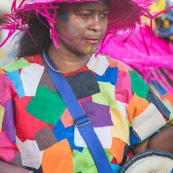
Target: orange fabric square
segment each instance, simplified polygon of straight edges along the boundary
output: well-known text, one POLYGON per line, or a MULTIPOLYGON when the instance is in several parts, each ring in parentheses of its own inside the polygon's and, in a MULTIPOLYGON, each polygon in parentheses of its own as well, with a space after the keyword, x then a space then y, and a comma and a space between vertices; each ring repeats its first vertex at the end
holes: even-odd
POLYGON ((1 68, 0 70, 0 74, 4 74, 4 72, 1 68))
POLYGON ((161 96, 161 100, 163 101, 168 100, 171 104, 173 107, 173 96, 167 93, 168 94, 166 94, 163 96, 161 96))
POLYGON ((117 138, 113 138, 112 143, 112 145, 110 149, 107 149, 111 154, 116 159, 118 164, 120 164, 121 163, 123 158, 124 150, 126 144, 124 142, 117 138))
POLYGON ((118 69, 126 72, 133 70, 128 66, 126 65, 122 62, 118 60, 115 61, 115 59, 107 56, 108 57, 106 57, 109 62, 111 68, 112 67, 118 67, 118 69))
POLYGON ((45 150, 44 150, 42 162, 42 168, 44 173, 73 173, 73 167, 72 156, 72 152, 68 142, 67 139, 65 139, 55 144, 51 147, 45 150))
POLYGON ((127 107, 128 118, 131 124, 132 124, 132 119, 137 116, 141 114, 149 105, 149 103, 146 99, 139 97, 135 94, 134 94, 131 100, 130 101, 130 102, 127 107))

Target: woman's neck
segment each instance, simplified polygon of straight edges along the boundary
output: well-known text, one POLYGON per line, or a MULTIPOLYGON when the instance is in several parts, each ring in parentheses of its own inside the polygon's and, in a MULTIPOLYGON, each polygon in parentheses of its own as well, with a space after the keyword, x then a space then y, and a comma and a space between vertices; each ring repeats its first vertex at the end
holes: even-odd
POLYGON ((90 55, 78 55, 69 50, 65 49, 63 46, 59 45, 60 46, 57 50, 55 47, 56 46, 50 46, 48 53, 51 58, 60 71, 64 73, 72 72, 77 70, 84 66, 88 61, 90 57, 90 55))

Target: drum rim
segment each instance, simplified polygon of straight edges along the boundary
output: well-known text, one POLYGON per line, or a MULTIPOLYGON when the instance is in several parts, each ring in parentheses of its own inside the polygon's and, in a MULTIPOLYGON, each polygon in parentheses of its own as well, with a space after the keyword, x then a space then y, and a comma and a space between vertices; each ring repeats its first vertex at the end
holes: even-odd
POLYGON ((144 152, 136 155, 134 156, 126 162, 125 162, 121 168, 120 173, 124 173, 129 167, 131 165, 136 161, 140 159, 140 158, 144 158, 150 156, 161 156, 169 158, 173 160, 173 153, 167 152, 168 151, 158 150, 148 150, 144 152))

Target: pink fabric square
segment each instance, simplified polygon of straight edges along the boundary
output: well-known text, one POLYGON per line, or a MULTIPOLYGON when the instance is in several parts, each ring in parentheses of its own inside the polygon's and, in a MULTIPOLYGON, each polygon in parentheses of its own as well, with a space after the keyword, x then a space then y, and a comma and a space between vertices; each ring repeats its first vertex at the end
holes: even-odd
POLYGON ((0 158, 5 161, 9 162, 13 159, 15 158, 15 151, 13 145, 13 144, 8 138, 4 132, 2 132, 4 131, 0 132, 0 158))
POLYGON ((1 90, 0 95, 0 103, 3 103, 10 99, 14 93, 15 90, 13 85, 10 81, 7 76, 4 75, 0 75, 0 92, 1 90))
POLYGON ((65 109, 65 110, 62 116, 61 115, 61 120, 65 128, 70 127, 68 126, 73 126, 74 124, 73 118, 72 117, 69 111, 67 110, 69 109, 65 109))
POLYGON ((116 82, 115 96, 116 100, 121 102, 126 103, 128 104, 130 101, 132 97, 132 95, 131 82, 129 73, 124 71, 119 70, 118 73, 117 84, 116 82))

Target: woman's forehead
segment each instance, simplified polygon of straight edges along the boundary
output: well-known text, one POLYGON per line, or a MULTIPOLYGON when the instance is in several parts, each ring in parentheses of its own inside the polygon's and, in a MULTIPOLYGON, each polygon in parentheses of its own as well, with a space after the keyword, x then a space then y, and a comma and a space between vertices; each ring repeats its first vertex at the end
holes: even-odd
POLYGON ((109 0, 101 0, 97 1, 94 1, 84 2, 68 3, 67 3, 60 5, 60 9, 64 9, 63 10, 65 9, 66 11, 69 10, 78 10, 87 9, 91 9, 95 10, 93 9, 100 7, 98 8, 103 8, 103 9, 107 8, 107 10, 109 6, 108 5, 109 0))

